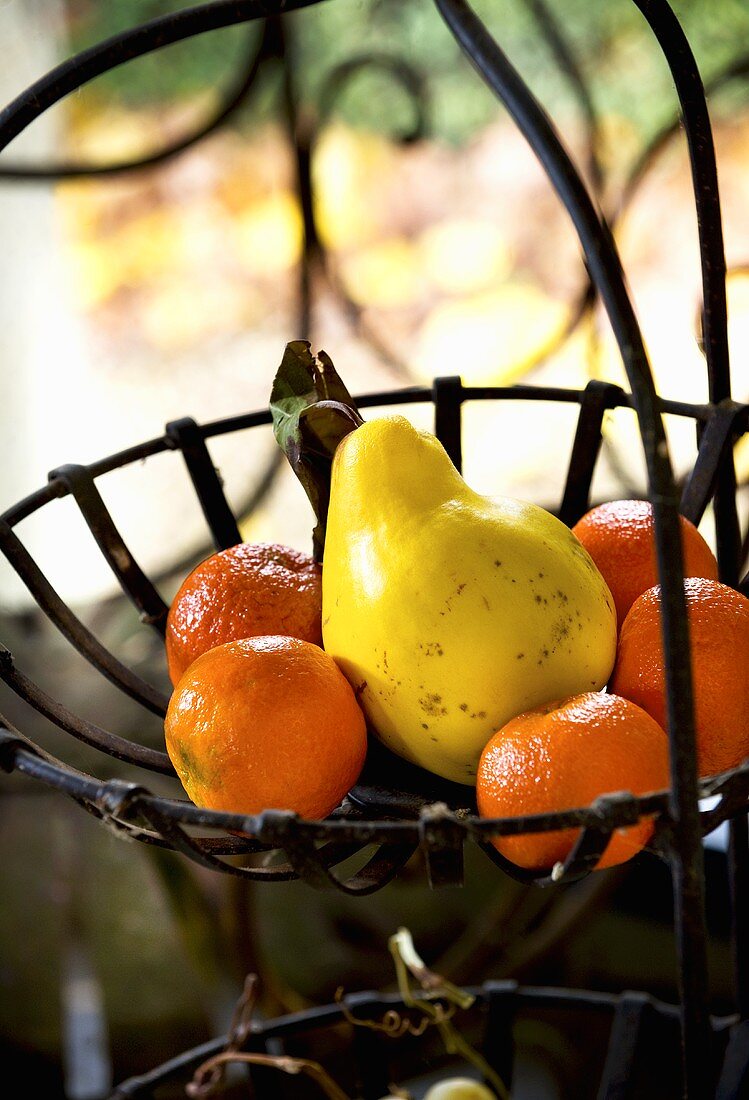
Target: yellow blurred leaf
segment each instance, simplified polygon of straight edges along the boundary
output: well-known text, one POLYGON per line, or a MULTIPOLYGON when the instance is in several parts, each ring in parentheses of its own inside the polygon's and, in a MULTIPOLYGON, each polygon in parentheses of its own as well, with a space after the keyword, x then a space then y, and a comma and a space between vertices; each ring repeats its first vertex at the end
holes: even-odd
POLYGON ((392 152, 384 141, 374 135, 356 133, 339 125, 328 129, 319 143, 313 166, 317 218, 321 239, 330 249, 339 250, 360 247, 374 240, 382 230, 373 201, 379 187, 386 178, 393 162, 392 152))
POLYGON ((510 283, 497 290, 437 306, 424 324, 419 338, 415 365, 423 376, 430 379, 437 375, 459 374, 467 384, 490 385, 509 384, 521 377, 540 346, 545 345, 566 321, 566 307, 532 285, 510 283))
POLYGON ((303 226, 301 215, 296 199, 290 191, 278 191, 259 201, 237 216, 234 231, 234 248, 243 268, 253 274, 266 274, 286 271, 298 261, 301 254, 303 226))
POLYGON ((423 290, 423 283, 417 250, 413 243, 403 238, 394 238, 363 249, 342 262, 341 269, 344 283, 349 294, 359 305, 383 308, 396 308, 411 305, 419 298, 423 290))
POLYGON ((122 286, 122 273, 113 263, 110 251, 99 243, 89 242, 83 242, 69 246, 68 254, 73 272, 73 284, 78 302, 85 309, 93 308, 107 301, 122 286))
POLYGON ((74 156, 95 164, 113 162, 143 155, 164 140, 163 128, 157 115, 144 112, 120 110, 113 108, 104 109, 100 107, 93 111, 78 114, 70 131, 70 140, 74 156))
POLYGON ((737 480, 741 483, 749 482, 749 436, 743 435, 737 442, 734 449, 734 454, 737 480))
POLYGON ((638 156, 642 146, 642 134, 632 120, 613 110, 608 110, 600 113, 598 120, 598 144, 597 149, 600 160, 611 170, 615 170, 623 164, 631 161, 638 156))
POLYGON ((511 264, 510 251, 500 227, 485 219, 454 218, 429 227, 420 237, 419 246, 425 275, 439 291, 449 294, 468 294, 480 291, 508 276, 511 264))
POLYGON ((85 308, 95 306, 107 300, 115 291, 124 287, 135 287, 160 275, 179 264, 181 258, 182 234, 178 219, 161 209, 156 209, 127 223, 114 233, 99 240, 72 246, 71 255, 79 298, 85 308))

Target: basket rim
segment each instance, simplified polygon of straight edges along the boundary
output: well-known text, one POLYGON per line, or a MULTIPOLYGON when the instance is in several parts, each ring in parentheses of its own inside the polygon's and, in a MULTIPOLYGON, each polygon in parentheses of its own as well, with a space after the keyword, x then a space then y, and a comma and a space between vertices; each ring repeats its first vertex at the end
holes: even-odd
MULTIPOLYGON (((576 880, 594 870, 613 830, 629 826, 646 817, 654 818, 654 838, 649 850, 662 857, 666 854, 672 822, 669 810, 669 789, 637 797, 627 792, 609 792, 586 807, 520 817, 488 818, 450 809, 442 802, 425 802, 418 817, 364 817, 347 799, 326 819, 306 819, 288 810, 266 810, 256 815, 233 814, 200 807, 186 799, 164 798, 135 783, 120 780, 100 780, 68 765, 43 750, 7 723, 0 723, 0 767, 9 772, 16 770, 68 795, 120 835, 192 854, 199 850, 214 866, 220 856, 286 853, 291 863, 250 869, 249 876, 268 881, 318 877, 311 863, 327 882, 355 894, 368 892, 354 874, 348 885, 333 875, 330 867, 375 844, 394 875, 418 850, 429 860, 473 842, 513 879, 543 886, 576 880), (550 831, 563 828, 581 830, 568 859, 547 870, 525 870, 501 855, 491 843, 493 836, 550 831), (202 832, 187 835, 184 827, 202 832)), ((700 781, 700 801, 718 799, 717 803, 700 811, 699 818, 703 837, 744 809, 749 799, 749 756, 740 766, 700 781)), ((223 870, 236 870, 221 860, 223 870)))
MULTIPOLYGON (((587 389, 523 384, 504 386, 471 386, 460 384, 460 404, 496 400, 555 401, 579 405, 584 401, 587 389)), ((121 450, 82 466, 94 479, 121 468, 165 452, 179 450, 178 445, 168 433, 121 450)), ((0 513, 0 522, 14 527, 47 504, 69 495, 70 489, 52 470, 48 476, 48 482, 12 504, 0 513)), ((374 408, 381 406, 434 403, 434 386, 401 386, 390 390, 369 391, 355 397, 356 404, 362 408, 374 408)), ((204 440, 235 432, 272 424, 269 408, 263 408, 199 424, 204 440)), ((691 418, 703 424, 709 420, 715 406, 709 402, 690 402, 658 397, 660 413, 691 418)), ((610 390, 606 407, 634 409, 634 400, 631 394, 614 383, 602 383, 610 390)), ((737 431, 749 431, 749 404, 730 402, 735 409, 737 431)))
MULTIPOLYGON (((463 988, 474 999, 470 1010, 486 1011, 494 1003, 504 1006, 506 1025, 517 1012, 548 1009, 588 1011, 614 1016, 633 1003, 662 1019, 678 1023, 680 1008, 647 992, 631 990, 620 993, 571 987, 525 984, 512 979, 489 979, 479 985, 473 984, 463 988)), ((260 1041, 293 1037, 301 1033, 344 1023, 348 1014, 369 1020, 389 1011, 407 1008, 400 993, 370 989, 363 989, 341 995, 338 1001, 313 1006, 264 1020, 256 1019, 251 1022, 240 1050, 260 1041)), ((189 1072, 214 1055, 230 1047, 231 1035, 227 1033, 185 1050, 149 1070, 121 1081, 109 1095, 108 1100, 120 1100, 141 1095, 141 1091, 164 1084, 171 1079, 189 1072)), ((711 1014, 710 1020, 711 1029, 716 1036, 729 1032, 739 1021, 739 1014, 711 1014)), ((426 991, 420 994, 425 1000, 440 999, 426 991)))
MULTIPOLYGON (((674 821, 671 788, 636 797, 626 792, 609 792, 589 806, 512 818, 480 818, 467 797, 468 807, 452 793, 448 809, 440 792, 404 808, 404 802, 372 811, 372 798, 353 789, 336 815, 315 822, 285 811, 270 811, 257 815, 239 815, 197 807, 188 800, 158 797, 139 783, 96 779, 47 754, 8 723, 2 746, 7 770, 19 769, 65 791, 114 828, 147 843, 159 843, 204 857, 215 866, 218 855, 238 853, 237 835, 247 838, 244 852, 303 845, 307 854, 292 853, 292 868, 275 868, 275 877, 321 876, 339 885, 326 866, 320 867, 314 845, 324 842, 331 848, 331 859, 354 844, 398 847, 401 855, 419 849, 430 855, 459 850, 467 839, 477 844, 512 877, 543 884, 574 879, 594 868, 612 830, 633 824, 645 816, 655 818, 656 849, 667 850, 674 821), (581 829, 577 845, 564 865, 542 872, 526 872, 503 858, 490 841, 495 836, 560 829, 581 829), (228 833, 226 838, 188 837, 183 827, 228 833)), ((614 383, 596 382, 583 389, 531 385, 465 386, 459 378, 434 380, 432 386, 410 386, 370 392, 355 397, 358 406, 370 408, 431 403, 437 408, 442 385, 447 385, 458 408, 471 401, 557 401, 580 406, 581 420, 591 393, 595 392, 601 416, 604 409, 633 408, 633 397, 614 383)), ((65 466, 51 472, 47 485, 19 501, 0 516, 0 546, 7 552, 8 539, 21 547, 12 527, 50 502, 72 493, 85 515, 84 489, 96 495, 95 480, 111 471, 160 453, 182 451, 182 438, 175 428, 188 420, 168 423, 165 434, 122 450, 85 466, 65 466)), ((12 655, 3 647, 0 651, 0 676, 10 687, 72 736, 127 764, 174 776, 167 754, 111 734, 69 712, 15 668, 12 655)), ((734 815, 749 798, 749 763, 698 782, 699 799, 718 798, 717 804, 699 813, 700 828, 703 836, 734 815)), ((189 426, 205 447, 206 439, 271 424, 270 409, 263 408, 197 425, 191 420, 189 426)), ((694 419, 707 432, 718 411, 717 405, 659 399, 661 411, 694 419)), ((163 714, 167 701, 149 684, 136 678, 134 683, 114 681, 155 714, 163 714)), ((730 401, 730 408, 718 410, 727 423, 749 427, 749 406, 730 401)), ((95 668, 107 675, 108 668, 94 660, 84 644, 83 653, 95 668)), ((159 607, 149 616, 140 603, 141 619, 155 623, 159 607)), ((75 622, 68 625, 67 639, 75 645, 75 622)), ((120 672, 130 672, 105 650, 120 672)))

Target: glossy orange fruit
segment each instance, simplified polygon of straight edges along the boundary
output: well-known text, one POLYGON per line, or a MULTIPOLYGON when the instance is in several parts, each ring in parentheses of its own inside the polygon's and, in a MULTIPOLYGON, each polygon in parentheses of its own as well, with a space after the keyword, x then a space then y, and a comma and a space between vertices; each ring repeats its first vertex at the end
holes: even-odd
MULTIPOLYGON (((572 527, 572 531, 588 551, 610 588, 615 604, 620 628, 634 600, 644 591, 659 582, 652 507, 647 500, 616 500, 594 507, 572 527)), ((694 525, 684 517, 680 516, 685 575, 718 579, 717 561, 710 547, 694 525)))
POLYGON ((225 642, 261 635, 285 635, 297 637, 321 646, 321 567, 308 555, 285 545, 269 543, 242 543, 210 556, 195 568, 183 582, 169 609, 166 630, 166 651, 169 674, 173 685, 199 655, 225 642))
MULTIPOLYGON (((692 675, 698 771, 701 776, 716 774, 736 766, 749 754, 749 600, 729 586, 709 579, 687 578, 684 583, 692 656, 692 675)), ((662 725, 666 726, 665 657, 661 635, 661 603, 660 586, 654 586, 636 599, 622 626, 610 688, 643 707, 662 725)))
MULTIPOLYGON (((477 806, 481 817, 516 817, 585 807, 602 794, 626 790, 637 796, 669 787, 668 739, 662 728, 643 709, 616 695, 589 691, 529 710, 510 720, 489 740, 480 759, 477 776, 477 806)), ((544 870, 567 858, 579 834, 578 828, 491 838, 494 845, 508 860, 527 869, 544 870)), ((640 851, 653 835, 653 821, 645 818, 634 825, 614 831, 596 867, 600 869, 622 863, 640 851)))
POLYGON ((286 636, 264 636, 225 643, 206 652, 192 663, 172 693, 165 720, 166 750, 190 799, 202 807, 251 815, 270 808, 294 811, 306 818, 324 818, 340 803, 359 775, 366 753, 366 722, 352 689, 333 659, 315 644, 286 636))

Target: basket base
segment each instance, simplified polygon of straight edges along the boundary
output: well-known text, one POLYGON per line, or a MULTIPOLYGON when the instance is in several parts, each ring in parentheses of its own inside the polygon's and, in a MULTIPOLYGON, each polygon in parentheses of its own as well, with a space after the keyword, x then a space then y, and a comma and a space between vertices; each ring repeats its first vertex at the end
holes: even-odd
POLYGON ((358 782, 348 794, 350 802, 372 814, 418 819, 424 807, 439 802, 444 803, 454 812, 462 811, 477 814, 474 787, 446 780, 399 757, 374 738, 370 738, 366 761, 358 782))

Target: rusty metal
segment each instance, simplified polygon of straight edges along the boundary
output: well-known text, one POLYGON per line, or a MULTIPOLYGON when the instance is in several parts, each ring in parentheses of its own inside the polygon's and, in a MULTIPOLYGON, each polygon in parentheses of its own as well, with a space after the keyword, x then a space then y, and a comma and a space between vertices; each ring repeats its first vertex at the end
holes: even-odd
MULTIPOLYGON (((628 992, 620 994, 521 985, 513 981, 490 981, 467 991, 476 999, 468 1012, 479 1018, 479 1050, 508 1087, 512 1085, 514 1062, 513 1029, 520 1019, 533 1019, 547 1011, 564 1012, 577 1021, 602 1020, 610 1022, 610 1038, 598 1095, 601 1100, 637 1100, 627 1085, 636 1064, 642 1073, 642 1054, 638 1038, 645 1028, 659 1030, 659 1056, 668 1063, 678 1052, 679 1015, 676 1007, 649 996, 628 992)), ((379 1028, 366 1027, 369 1022, 376 1024, 393 1012, 400 1016, 406 1008, 399 994, 366 991, 348 994, 332 1003, 270 1020, 254 1019, 241 1047, 257 1052, 295 1051, 295 1042, 303 1043, 308 1033, 325 1038, 324 1048, 336 1066, 345 1066, 347 1084, 366 1100, 374 1100, 384 1095, 392 1078, 391 1060, 397 1057, 400 1071, 404 1070, 404 1055, 398 1043, 379 1028), (352 1019, 365 1026, 343 1029, 341 1025, 352 1019)), ((184 1087, 201 1066, 210 1065, 232 1043, 230 1034, 188 1050, 148 1072, 119 1083, 108 1100, 154 1100, 164 1086, 184 1087)), ((714 1016, 709 1019, 714 1069, 727 1051, 717 1100, 740 1100, 741 1094, 733 1086, 746 1084, 746 1023, 740 1025, 735 1016, 714 1016)), ((253 1078, 253 1094, 261 1100, 279 1095, 277 1077, 253 1078)), ((419 1059, 419 1047, 411 1042, 405 1069, 417 1075, 428 1069, 419 1059)))
MULTIPOLYGON (((679 511, 696 521, 713 505, 721 580, 745 591, 732 445, 749 427, 749 407, 731 399, 721 209, 710 120, 700 74, 682 28, 666 0, 636 0, 673 76, 690 156, 703 288, 701 327, 710 398, 705 405, 663 400, 657 393, 611 229, 658 150, 678 131, 666 125, 631 172, 618 207, 608 221, 594 201, 602 187, 593 105, 558 18, 542 0, 527 0, 531 14, 577 97, 586 122, 588 169, 593 195, 567 153, 550 119, 466 0, 434 0, 435 8, 480 76, 506 108, 534 151, 579 235, 588 275, 562 340, 600 299, 621 350, 630 392, 596 382, 583 391, 530 386, 468 387, 457 377, 358 398, 359 407, 432 402, 436 431, 459 470, 462 458, 461 412, 468 401, 564 402, 580 405, 562 501, 542 503, 570 524, 587 508, 607 410, 627 407, 637 415, 655 521, 658 570, 663 596, 672 788, 642 799, 614 791, 589 807, 516 819, 479 820, 470 792, 374 755, 358 784, 339 809, 323 822, 307 822, 280 810, 249 817, 208 811, 181 799, 158 797, 139 781, 96 779, 49 755, 7 722, 0 721, 0 765, 58 789, 118 834, 171 849, 209 869, 267 882, 301 878, 313 886, 364 895, 380 888, 420 851, 431 887, 461 884, 465 843, 479 844, 505 874, 550 888, 591 873, 613 830, 649 815, 655 820, 655 849, 671 863, 679 973, 684 1096, 704 1096, 737 1097, 746 1077, 745 1017, 749 1007, 749 847, 746 818, 749 796, 749 762, 711 780, 698 781, 679 526, 679 511), (728 821, 737 1019, 732 1021, 725 1063, 702 1056, 718 1032, 709 1012, 701 837, 728 821), (493 835, 579 827, 578 843, 564 864, 541 874, 524 872, 500 856, 490 841, 493 835), (693 419, 699 443, 696 462, 681 488, 675 484, 663 423, 664 413, 693 419), (364 865, 341 876, 335 870, 360 852, 364 865), (710 796, 718 803, 701 812, 698 800, 710 796)), ((174 156, 227 120, 249 97, 264 61, 283 63, 282 107, 295 154, 305 235, 296 335, 305 336, 312 323, 312 288, 315 265, 336 282, 315 222, 311 168, 315 140, 337 94, 364 63, 381 67, 402 84, 416 105, 415 127, 403 140, 418 139, 429 125, 425 83, 403 59, 384 54, 345 61, 324 83, 319 119, 309 123, 300 110, 289 14, 321 0, 216 0, 160 17, 93 46, 57 66, 0 111, 0 151, 50 106, 107 70, 175 42, 233 24, 263 21, 257 48, 211 120, 168 148, 127 164, 0 167, 0 178, 38 179, 133 170, 174 156)), ((240 531, 210 456, 210 438, 270 423, 267 409, 201 425, 190 418, 171 422, 162 436, 85 466, 65 466, 51 473, 49 484, 0 515, 0 548, 45 615, 97 671, 151 714, 164 715, 166 697, 107 650, 53 588, 15 530, 23 520, 67 495, 76 503, 114 576, 145 624, 163 634, 167 607, 155 583, 134 560, 97 488, 100 476, 155 454, 172 452, 185 462, 214 547, 232 546, 240 531)), ((172 769, 165 753, 128 741, 82 718, 46 693, 1 649, 0 679, 64 732, 130 765, 168 774, 172 769)), ((654 1017, 675 1015, 636 993, 619 1001, 590 993, 590 1001, 616 1013, 601 1097, 625 1096, 639 1031, 654 1017)), ((509 1019, 523 992, 489 990, 489 1019, 509 1019)), ((740 58, 714 79, 716 88, 747 74, 747 61, 740 58)), ((268 470, 261 472, 252 502, 271 484, 268 470)), ((409 370, 392 354, 389 361, 409 380, 409 370)), ((374 349, 387 361, 389 352, 373 334, 374 349)), ((344 306, 356 321, 356 307, 342 296, 344 306)))

